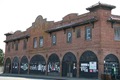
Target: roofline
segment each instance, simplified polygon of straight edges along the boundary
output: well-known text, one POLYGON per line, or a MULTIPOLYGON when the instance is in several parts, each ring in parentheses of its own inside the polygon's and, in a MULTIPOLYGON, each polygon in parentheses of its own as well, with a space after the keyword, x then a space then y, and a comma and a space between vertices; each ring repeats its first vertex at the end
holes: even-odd
POLYGON ((3 41, 5 42, 5 43, 13 41, 22 39, 29 38, 31 36, 28 34, 26 35, 25 35, 15 38, 3 41))
POLYGON ((45 32, 49 33, 61 30, 67 29, 73 27, 71 28, 75 28, 75 27, 87 24, 95 22, 98 20, 96 17, 94 17, 83 21, 74 23, 70 23, 70 24, 57 27, 50 29, 49 29, 46 31, 45 32))
POLYGON ((116 8, 116 6, 108 4, 106 4, 98 2, 98 3, 87 8, 85 9, 90 11, 96 8, 106 8, 111 10, 115 8, 116 8))

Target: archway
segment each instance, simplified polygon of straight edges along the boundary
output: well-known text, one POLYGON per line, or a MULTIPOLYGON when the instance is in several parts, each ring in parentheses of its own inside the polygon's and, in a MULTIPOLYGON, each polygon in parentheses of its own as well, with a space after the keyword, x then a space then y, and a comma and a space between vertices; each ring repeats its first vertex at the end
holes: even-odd
POLYGON ((20 74, 27 74, 28 72, 28 60, 26 56, 23 56, 20 63, 20 74))
POLYGON ((48 72, 47 70, 48 74, 49 75, 56 76, 60 76, 60 61, 59 57, 55 54, 54 54, 50 55, 50 56, 48 60, 48 72))
POLYGON ((110 54, 106 56, 104 60, 104 73, 107 74, 113 74, 114 73, 113 70, 115 69, 116 70, 115 73, 116 75, 119 74, 119 62, 118 58, 114 55, 112 54, 110 54))
POLYGON ((94 52, 90 51, 86 51, 81 55, 79 63, 80 68, 79 71, 79 76, 85 78, 98 78, 98 61, 97 57, 94 52))
POLYGON ((19 61, 18 57, 14 57, 13 61, 12 62, 12 73, 17 74, 18 74, 19 68, 19 61))
POLYGON ((9 58, 7 58, 5 62, 5 66, 4 71, 6 73, 10 73, 11 71, 11 59, 9 58))
POLYGON ((35 55, 35 57, 34 55, 30 61, 30 74, 36 74, 45 75, 46 69, 46 63, 44 57, 40 55, 35 55))
POLYGON ((76 77, 77 73, 77 69, 76 68, 77 62, 76 58, 74 54, 70 52, 69 52, 65 54, 62 61, 62 76, 63 76, 67 77, 65 76, 70 77, 76 77))

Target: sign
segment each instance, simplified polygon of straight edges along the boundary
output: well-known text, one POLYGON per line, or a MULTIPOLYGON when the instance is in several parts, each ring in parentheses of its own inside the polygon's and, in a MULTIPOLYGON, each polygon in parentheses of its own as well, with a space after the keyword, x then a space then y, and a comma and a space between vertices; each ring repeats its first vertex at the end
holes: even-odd
POLYGON ((95 62, 89 62, 89 69, 95 69, 96 71, 97 67, 97 63, 95 62))
POLYGON ((86 63, 81 63, 81 71, 86 72, 88 72, 88 66, 90 66, 86 63))
POLYGON ((24 71, 28 69, 28 64, 27 63, 23 63, 21 67, 24 71))

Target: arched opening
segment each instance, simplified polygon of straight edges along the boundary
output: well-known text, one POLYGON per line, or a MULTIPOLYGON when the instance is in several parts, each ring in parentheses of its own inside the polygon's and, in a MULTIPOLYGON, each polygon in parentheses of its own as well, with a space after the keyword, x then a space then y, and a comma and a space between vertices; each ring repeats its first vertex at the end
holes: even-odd
POLYGON ((19 68, 19 61, 18 57, 14 57, 13 61, 12 62, 12 73, 17 74, 18 74, 19 68))
POLYGON ((27 74, 28 72, 28 60, 26 56, 23 56, 20 63, 20 74, 27 74))
POLYGON ((77 63, 77 62, 76 58, 74 54, 70 52, 69 52, 65 54, 62 61, 62 76, 63 76, 67 77, 65 76, 70 77, 76 77, 77 73, 77 67, 76 69, 77 63))
POLYGON ((52 54, 52 56, 51 54, 48 60, 48 72, 47 70, 48 74, 49 75, 56 76, 60 76, 60 62, 59 58, 56 54, 52 54))
POLYGON ((119 62, 118 58, 114 55, 112 54, 110 54, 106 56, 104 60, 104 73, 107 74, 117 74, 115 75, 119 74, 119 62))
POLYGON ((11 71, 11 59, 9 58, 7 58, 5 62, 5 66, 4 71, 6 73, 10 73, 11 71))
POLYGON ((45 75, 46 69, 46 63, 44 57, 40 55, 35 55, 35 57, 34 55, 30 61, 30 74, 36 74, 45 75))
POLYGON ((79 76, 83 78, 98 78, 98 61, 97 57, 94 52, 90 51, 86 51, 81 55, 79 63, 80 68, 79 71, 79 76))

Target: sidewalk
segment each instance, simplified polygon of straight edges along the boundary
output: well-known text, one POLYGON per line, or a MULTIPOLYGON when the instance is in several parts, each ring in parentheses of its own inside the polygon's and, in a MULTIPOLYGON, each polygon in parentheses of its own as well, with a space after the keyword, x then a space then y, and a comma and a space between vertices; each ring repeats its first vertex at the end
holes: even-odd
POLYGON ((77 78, 63 77, 55 76, 51 76, 37 75, 32 75, 18 74, 0 74, 0 76, 4 76, 15 77, 19 77, 32 78, 38 78, 36 79, 44 78, 56 80, 100 80, 98 79, 91 79, 81 78, 77 78))
POLYGON ((56 76, 58 77, 52 76, 44 76, 38 75, 40 76, 36 75, 23 75, 19 74, 21 75, 15 74, 1 74, 0 76, 6 76, 17 77, 21 77, 30 78, 34 78, 38 79, 43 78, 57 80, 99 80, 97 79, 92 79, 78 78, 72 78, 64 77, 60 77, 56 76))

